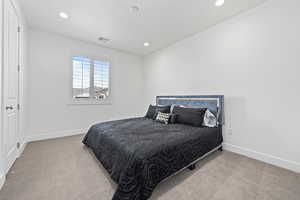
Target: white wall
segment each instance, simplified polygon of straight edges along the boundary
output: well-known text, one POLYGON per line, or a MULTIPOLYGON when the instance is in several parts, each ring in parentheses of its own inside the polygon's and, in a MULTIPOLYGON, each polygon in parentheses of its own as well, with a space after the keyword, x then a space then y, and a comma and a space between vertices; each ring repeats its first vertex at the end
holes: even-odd
POLYGON ((177 43, 167 48, 146 57, 144 70, 145 88, 145 96, 147 103, 154 102, 155 95, 216 94, 224 94, 226 98, 226 122, 225 131, 232 128, 233 136, 224 135, 227 149, 234 151, 300 172, 300 132, 298 126, 300 110, 300 81, 299 77, 300 71, 300 38, 300 11, 300 2, 296 0, 283 1, 279 0, 271 0, 261 6, 224 22, 205 31, 177 43))
POLYGON ((83 133, 92 123, 110 120, 138 116, 144 115, 145 109, 140 101, 142 90, 142 59, 140 57, 123 52, 106 48, 80 41, 71 39, 58 35, 37 30, 30 30, 29 37, 29 68, 28 77, 29 83, 28 92, 28 100, 29 108, 27 118, 27 134, 28 140, 34 140, 73 134, 83 133), (111 105, 69 105, 72 93, 71 85, 72 69, 71 60, 72 56, 81 56, 101 58, 104 57, 109 58, 112 63, 112 88, 111 93, 112 101, 111 105))

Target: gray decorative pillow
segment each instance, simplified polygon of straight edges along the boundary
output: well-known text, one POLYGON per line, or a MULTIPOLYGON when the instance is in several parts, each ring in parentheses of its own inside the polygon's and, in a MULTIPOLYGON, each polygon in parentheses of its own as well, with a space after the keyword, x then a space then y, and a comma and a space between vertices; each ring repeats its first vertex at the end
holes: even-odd
POLYGON ((174 113, 173 112, 174 107, 180 107, 184 108, 184 106, 182 105, 176 104, 172 104, 170 109, 170 113, 174 113))
POLYGON ((216 116, 207 109, 204 115, 203 123, 202 125, 206 127, 217 127, 217 125, 218 125, 216 116))
POLYGON ((157 121, 161 123, 168 124, 170 119, 170 116, 172 116, 168 113, 157 112, 159 113, 157 115, 155 121, 157 121))

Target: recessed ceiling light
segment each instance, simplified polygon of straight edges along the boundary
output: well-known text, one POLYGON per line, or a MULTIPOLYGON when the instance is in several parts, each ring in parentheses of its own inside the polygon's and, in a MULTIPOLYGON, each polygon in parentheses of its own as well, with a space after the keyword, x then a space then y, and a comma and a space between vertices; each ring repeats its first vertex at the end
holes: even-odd
POLYGON ((141 9, 137 6, 131 6, 130 8, 132 12, 137 12, 141 9))
POLYGON ((60 17, 64 19, 68 19, 69 17, 69 15, 68 14, 64 12, 60 12, 59 15, 60 17))
POLYGON ((147 42, 145 42, 144 45, 146 47, 150 46, 151 45, 147 42))
POLYGON ((223 6, 225 2, 225 0, 216 0, 215 6, 216 5, 218 7, 223 6))

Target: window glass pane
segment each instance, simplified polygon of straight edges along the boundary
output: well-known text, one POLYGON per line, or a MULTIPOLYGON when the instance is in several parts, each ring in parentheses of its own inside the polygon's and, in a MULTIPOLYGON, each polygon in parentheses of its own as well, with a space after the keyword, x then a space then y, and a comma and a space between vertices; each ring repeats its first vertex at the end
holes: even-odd
POLYGON ((73 57, 73 98, 89 98, 90 96, 90 76, 91 64, 91 60, 87 58, 79 57, 73 57))
POLYGON ((109 81, 109 75, 110 71, 109 70, 110 66, 109 62, 96 60, 98 61, 94 61, 94 98, 97 99, 104 99, 108 97, 109 95, 109 86, 110 88, 109 81))

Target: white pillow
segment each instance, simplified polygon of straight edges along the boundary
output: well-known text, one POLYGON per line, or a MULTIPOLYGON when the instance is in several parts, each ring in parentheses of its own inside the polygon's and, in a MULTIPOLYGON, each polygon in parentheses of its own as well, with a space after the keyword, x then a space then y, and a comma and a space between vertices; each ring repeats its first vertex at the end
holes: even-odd
POLYGON ((217 127, 217 119, 213 113, 211 113, 207 108, 207 110, 204 116, 203 123, 202 125, 206 127, 217 127))

